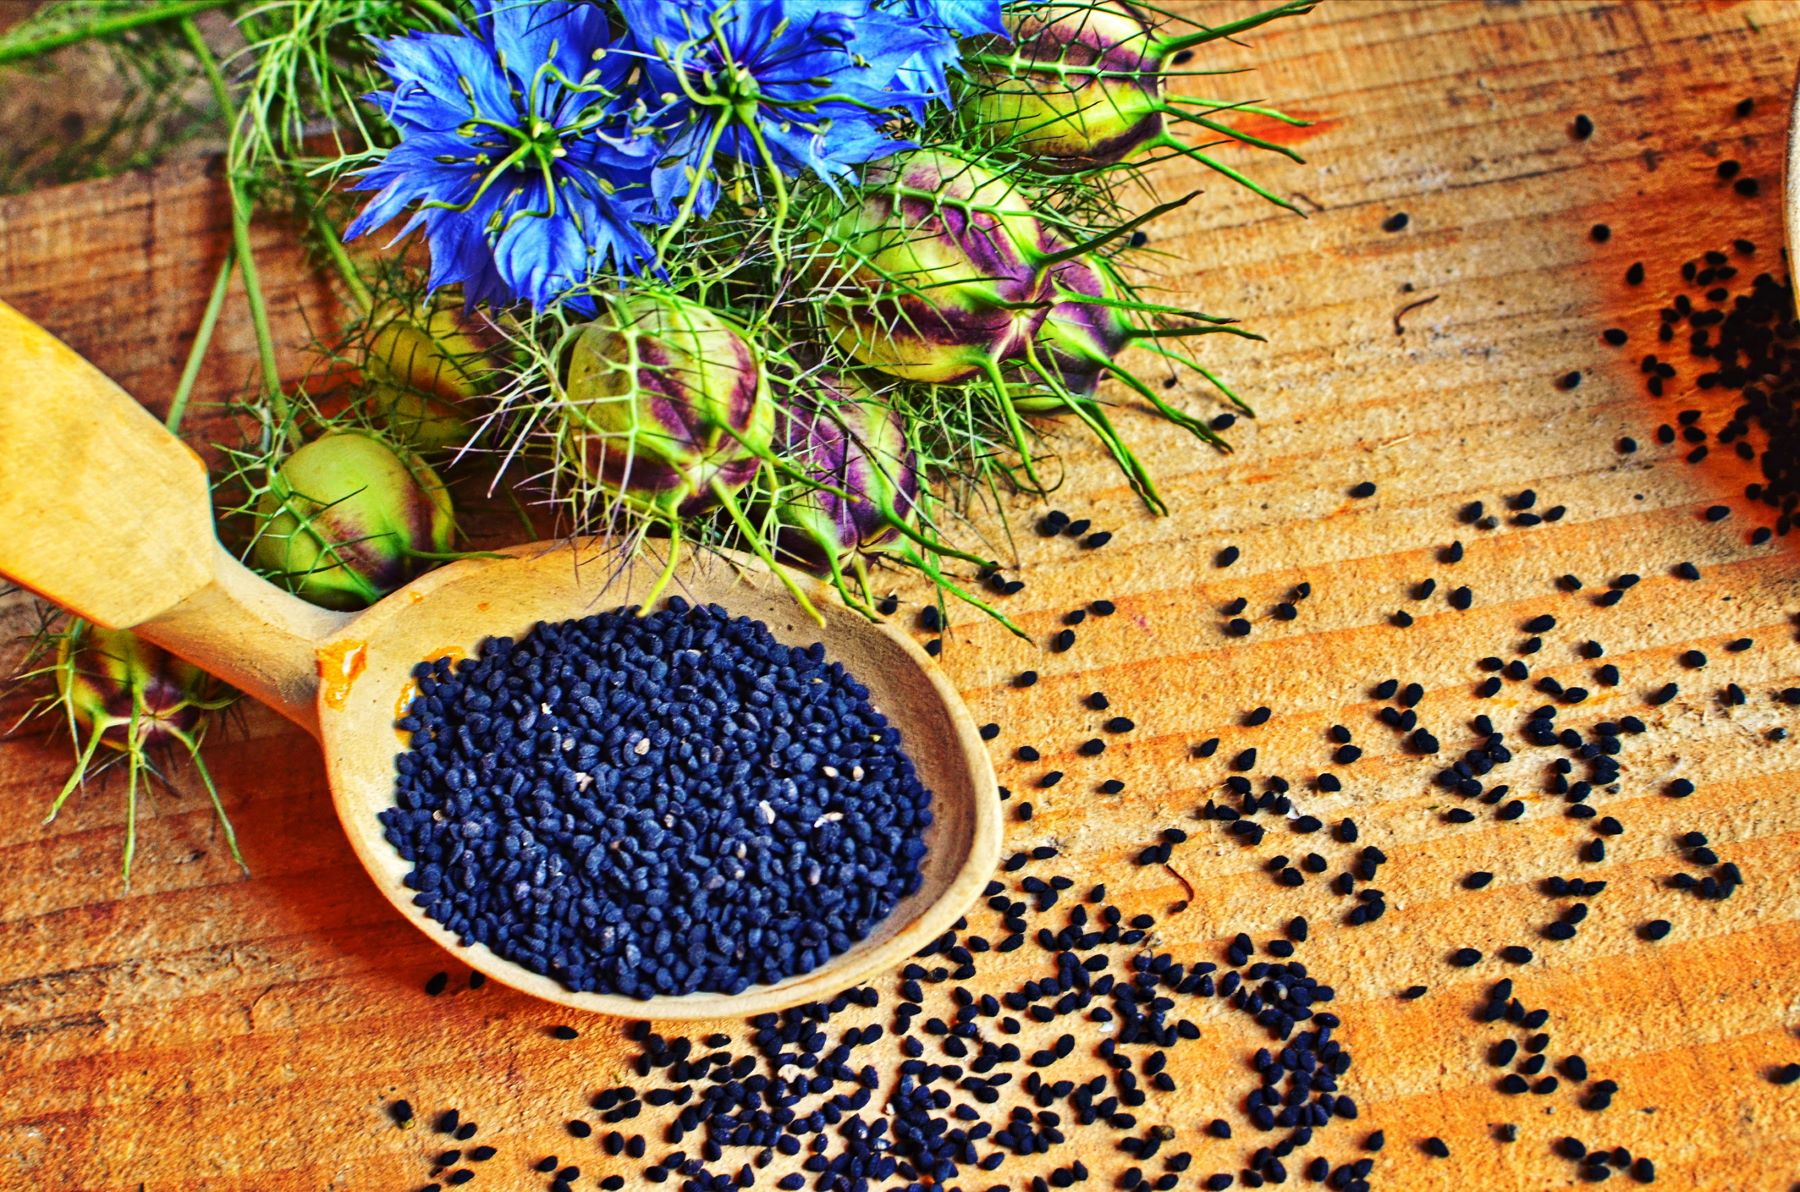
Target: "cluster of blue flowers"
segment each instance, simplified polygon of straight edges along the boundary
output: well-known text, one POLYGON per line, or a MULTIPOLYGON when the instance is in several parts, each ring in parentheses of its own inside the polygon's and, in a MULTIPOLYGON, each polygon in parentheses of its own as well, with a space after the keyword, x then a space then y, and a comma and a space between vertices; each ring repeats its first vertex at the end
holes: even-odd
POLYGON ((353 188, 378 192, 346 231, 348 239, 364 235, 411 211, 400 235, 422 228, 431 250, 430 288, 461 284, 467 302, 551 304, 604 268, 630 274, 655 265, 657 253, 645 231, 708 214, 719 196, 717 162, 727 158, 794 177, 808 171, 832 182, 867 162, 912 146, 888 132, 897 113, 918 117, 948 97, 947 74, 959 64, 959 38, 1003 33, 1000 0, 614 0, 613 4, 559 0, 475 0, 476 20, 464 32, 411 35, 381 43, 380 65, 395 86, 373 96, 400 137, 380 162, 360 174, 353 188))

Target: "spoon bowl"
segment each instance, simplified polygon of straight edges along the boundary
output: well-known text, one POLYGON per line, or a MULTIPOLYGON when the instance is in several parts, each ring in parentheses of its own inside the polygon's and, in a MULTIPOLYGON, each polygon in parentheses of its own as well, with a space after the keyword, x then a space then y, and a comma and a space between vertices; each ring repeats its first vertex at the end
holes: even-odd
POLYGON ((420 661, 473 655, 488 636, 522 636, 540 621, 559 622, 633 604, 651 589, 660 560, 622 560, 601 540, 535 543, 450 563, 355 615, 318 609, 256 577, 216 542, 203 464, 131 397, 48 333, 0 302, 0 352, 15 387, 0 404, 0 574, 79 615, 112 628, 129 628, 266 703, 320 739, 338 820, 378 890, 415 926, 491 979, 566 1007, 628 1017, 683 1020, 749 1016, 831 996, 898 966, 945 931, 973 905, 997 864, 1003 830, 993 768, 969 712, 940 670, 911 639, 833 602, 822 583, 813 597, 824 623, 813 622, 764 566, 728 553, 692 556, 676 570, 672 593, 762 621, 776 639, 795 646, 816 643, 870 690, 870 700, 896 727, 933 801, 920 886, 866 937, 809 972, 735 994, 696 993, 643 999, 575 991, 475 944, 466 946, 418 907, 404 881, 412 867, 385 838, 377 814, 394 803, 395 758, 408 744, 395 724, 413 697, 412 670, 420 661))

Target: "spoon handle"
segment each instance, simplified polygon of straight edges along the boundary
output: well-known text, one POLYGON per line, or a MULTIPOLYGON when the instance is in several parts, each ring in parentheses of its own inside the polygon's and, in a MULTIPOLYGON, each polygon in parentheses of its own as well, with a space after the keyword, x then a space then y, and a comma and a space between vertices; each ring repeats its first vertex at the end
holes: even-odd
POLYGON ((80 616, 110 628, 128 628, 233 684, 316 734, 317 642, 342 626, 350 617, 313 607, 255 576, 220 546, 214 529, 206 468, 199 457, 110 379, 32 321, 0 301, 0 495, 0 574, 80 616))

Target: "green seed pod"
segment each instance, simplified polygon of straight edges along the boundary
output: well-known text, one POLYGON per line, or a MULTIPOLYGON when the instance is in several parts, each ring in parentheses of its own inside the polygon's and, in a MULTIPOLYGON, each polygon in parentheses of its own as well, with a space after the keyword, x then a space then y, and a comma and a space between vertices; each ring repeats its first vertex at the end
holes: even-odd
POLYGON ((482 341, 465 327, 455 307, 436 304, 421 318, 392 305, 384 308, 371 317, 372 334, 364 369, 369 384, 367 393, 370 409, 395 438, 424 451, 466 444, 471 431, 469 403, 489 393, 493 366, 482 341))
POLYGON ((325 608, 351 609, 363 607, 398 588, 429 566, 429 557, 450 550, 454 519, 448 493, 433 469, 409 453, 363 431, 332 431, 302 446, 281 463, 257 508, 261 523, 252 548, 251 562, 276 576, 302 598, 325 608))
POLYGON ((1020 352, 1043 319, 1041 261, 1046 233, 1027 200, 1011 183, 982 166, 940 151, 920 150, 881 160, 867 170, 860 200, 826 226, 813 252, 813 281, 822 295, 827 329, 840 348, 859 362, 903 379, 929 383, 954 382, 988 371, 1020 352))
POLYGON ((1158 41, 1140 13, 1124 0, 1094 0, 1090 3, 1053 3, 1016 8, 1004 18, 1014 41, 1010 50, 998 41, 978 61, 975 86, 958 109, 992 141, 1034 158, 1038 167, 1051 172, 1074 172, 1121 161, 1163 133, 1166 107, 1162 69, 1166 44, 1158 41))
POLYGON ((770 447, 775 412, 759 355, 743 331, 703 305, 666 293, 638 293, 610 298, 600 317, 583 328, 571 347, 566 369, 565 444, 569 456, 582 462, 586 474, 637 507, 675 517, 702 512, 751 482, 770 447))
POLYGON ((192 735, 206 711, 215 706, 215 681, 204 672, 127 630, 106 629, 85 621, 74 621, 58 640, 55 670, 59 700, 83 729, 99 734, 103 745, 122 751, 130 749, 134 733, 139 746, 157 746, 192 735))

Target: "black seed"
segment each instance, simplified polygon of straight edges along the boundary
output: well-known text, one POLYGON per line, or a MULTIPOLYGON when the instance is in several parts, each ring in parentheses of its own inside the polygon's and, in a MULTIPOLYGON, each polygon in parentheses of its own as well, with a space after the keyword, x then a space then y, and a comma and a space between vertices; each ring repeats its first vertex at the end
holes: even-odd
POLYGON ((1391 214, 1382 224, 1382 229, 1387 232, 1394 233, 1403 230, 1409 225, 1409 215, 1404 211, 1391 214))
POLYGON ((1358 483, 1348 490, 1348 496, 1357 499, 1364 499, 1374 495, 1378 488, 1374 482, 1366 480, 1358 483))

